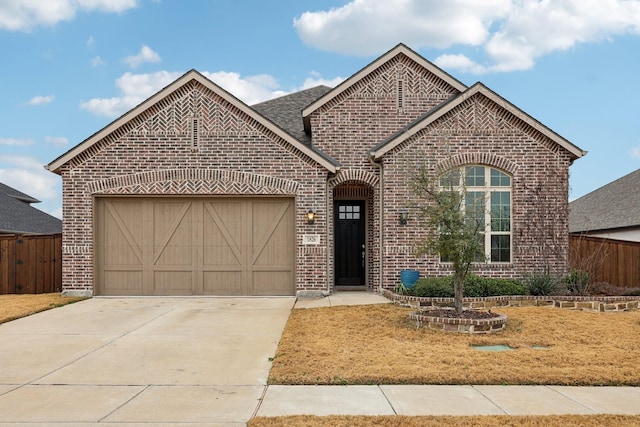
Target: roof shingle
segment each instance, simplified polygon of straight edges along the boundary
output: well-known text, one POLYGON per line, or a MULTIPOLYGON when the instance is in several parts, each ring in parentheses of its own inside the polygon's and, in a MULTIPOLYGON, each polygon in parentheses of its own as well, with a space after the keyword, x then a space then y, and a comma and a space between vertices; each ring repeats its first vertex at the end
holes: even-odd
POLYGON ((635 171, 569 203, 569 219, 570 233, 578 232, 604 230, 634 227, 640 227, 640 169, 635 171))
POLYGON ((29 205, 40 201, 4 184, 0 183, 0 233, 13 233, 20 234, 24 233, 31 234, 49 234, 62 232, 62 221, 29 205))

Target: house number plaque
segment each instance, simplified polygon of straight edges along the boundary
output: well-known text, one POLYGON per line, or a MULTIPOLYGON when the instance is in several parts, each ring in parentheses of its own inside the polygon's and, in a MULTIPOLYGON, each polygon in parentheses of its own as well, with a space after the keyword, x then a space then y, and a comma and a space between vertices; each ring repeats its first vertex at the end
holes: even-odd
POLYGON ((303 235, 302 237, 302 241, 303 245, 319 245, 320 243, 320 236, 319 234, 315 234, 313 235, 303 235))

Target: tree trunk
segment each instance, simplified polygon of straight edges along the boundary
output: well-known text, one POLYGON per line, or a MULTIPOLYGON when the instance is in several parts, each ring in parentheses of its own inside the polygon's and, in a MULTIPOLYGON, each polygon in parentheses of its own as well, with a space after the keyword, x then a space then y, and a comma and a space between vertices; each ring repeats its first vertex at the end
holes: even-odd
POLYGON ((461 315, 463 311, 463 306, 464 284, 464 277, 459 277, 458 275, 454 275, 454 304, 455 310, 458 315, 461 315))

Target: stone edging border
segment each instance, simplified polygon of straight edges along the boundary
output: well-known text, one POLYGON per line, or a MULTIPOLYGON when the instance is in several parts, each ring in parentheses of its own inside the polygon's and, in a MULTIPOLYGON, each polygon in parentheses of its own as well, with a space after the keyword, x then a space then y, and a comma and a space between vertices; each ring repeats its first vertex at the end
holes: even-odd
MULTIPOLYGON (((640 308, 640 296, 527 296, 517 295, 515 296, 475 297, 468 297, 463 299, 463 307, 471 309, 479 309, 497 307, 547 306, 552 306, 559 308, 606 312, 612 312, 634 310, 640 308)), ((437 308, 453 307, 454 298, 428 297, 420 297, 397 294, 387 289, 382 289, 382 295, 392 301, 416 308, 432 307, 437 308)))
POLYGON ((442 330, 450 332, 456 332, 474 334, 484 334, 497 332, 505 328, 507 320, 507 316, 502 314, 492 318, 484 319, 475 319, 453 318, 438 317, 430 316, 419 311, 420 312, 413 312, 409 314, 409 319, 417 321, 417 327, 424 326, 431 329, 442 330))

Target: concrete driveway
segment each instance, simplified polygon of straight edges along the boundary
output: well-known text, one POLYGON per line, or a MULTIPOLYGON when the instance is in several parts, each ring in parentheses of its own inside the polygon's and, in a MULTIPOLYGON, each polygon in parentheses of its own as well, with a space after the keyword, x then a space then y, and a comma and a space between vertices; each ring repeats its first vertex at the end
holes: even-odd
POLYGON ((244 425, 255 412, 265 390, 270 363, 296 298, 206 298, 95 298, 0 325, 0 425, 27 423, 89 425, 116 423, 120 426, 133 425, 173 424, 186 425, 244 425))

